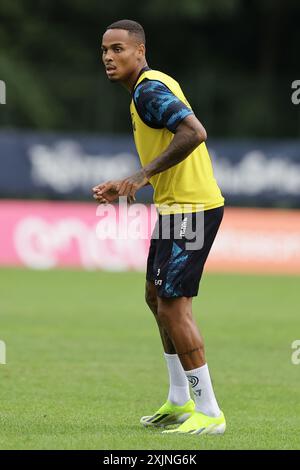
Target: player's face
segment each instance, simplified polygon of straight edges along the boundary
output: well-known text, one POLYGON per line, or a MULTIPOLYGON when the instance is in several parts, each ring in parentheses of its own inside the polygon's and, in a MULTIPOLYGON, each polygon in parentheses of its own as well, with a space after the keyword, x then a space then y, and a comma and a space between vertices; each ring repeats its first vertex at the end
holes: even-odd
POLYGON ((106 71, 107 76, 110 81, 126 81, 137 69, 141 63, 144 55, 144 46, 138 44, 135 36, 128 33, 128 31, 120 29, 110 29, 105 32, 102 41, 102 58, 106 71))

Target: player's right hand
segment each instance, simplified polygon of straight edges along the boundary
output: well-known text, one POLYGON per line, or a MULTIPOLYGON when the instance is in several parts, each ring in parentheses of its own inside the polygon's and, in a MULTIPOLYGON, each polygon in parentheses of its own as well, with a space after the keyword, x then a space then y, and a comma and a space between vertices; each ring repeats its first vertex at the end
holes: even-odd
MULTIPOLYGON (((110 181, 103 183, 96 186, 92 188, 92 189, 94 193, 93 197, 101 204, 111 203, 118 200, 119 196, 119 190, 120 182, 118 181, 110 181)), ((129 196, 128 195, 127 200, 129 204, 135 201, 135 197, 129 196)))
POLYGON ((119 195, 118 194, 117 183, 112 181, 108 181, 108 182, 103 183, 96 186, 92 189, 94 193, 93 197, 100 203, 109 203, 114 201, 118 199, 119 195))

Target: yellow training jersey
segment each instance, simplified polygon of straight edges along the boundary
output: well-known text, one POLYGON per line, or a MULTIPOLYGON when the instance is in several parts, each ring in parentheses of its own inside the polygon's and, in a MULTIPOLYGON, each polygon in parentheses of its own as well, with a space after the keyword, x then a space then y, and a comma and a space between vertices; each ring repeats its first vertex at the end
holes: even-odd
MULTIPOLYGON (((214 177, 211 161, 206 145, 202 143, 183 161, 165 171, 151 177, 150 182, 154 189, 154 202, 159 212, 163 214, 186 212, 194 212, 198 210, 208 210, 224 205, 224 199, 214 177), (185 205, 191 209, 186 210, 185 205)), ((142 120, 137 111, 133 98, 132 97, 130 107, 135 143, 140 160, 143 167, 157 157, 167 148, 174 137, 173 133, 166 128, 152 128, 142 120)), ((141 74, 135 85, 135 89, 144 78, 161 82, 189 108, 191 108, 181 89, 180 85, 171 77, 159 71, 147 70, 141 74)))

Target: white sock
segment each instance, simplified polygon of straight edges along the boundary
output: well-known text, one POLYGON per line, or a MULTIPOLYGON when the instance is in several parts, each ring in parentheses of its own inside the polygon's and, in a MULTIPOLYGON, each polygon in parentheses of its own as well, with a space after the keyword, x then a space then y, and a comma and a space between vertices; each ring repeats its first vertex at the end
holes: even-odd
POLYGON ((189 371, 185 371, 187 378, 191 385, 194 395, 195 405, 195 411, 199 411, 206 415, 213 417, 218 417, 221 413, 221 411, 216 400, 212 385, 208 368, 207 364, 206 364, 198 368, 189 371))
POLYGON ((184 405, 190 398, 189 383, 183 368, 177 354, 170 354, 164 353, 167 364, 169 375, 169 379, 170 383, 168 399, 174 404, 180 406, 184 405))

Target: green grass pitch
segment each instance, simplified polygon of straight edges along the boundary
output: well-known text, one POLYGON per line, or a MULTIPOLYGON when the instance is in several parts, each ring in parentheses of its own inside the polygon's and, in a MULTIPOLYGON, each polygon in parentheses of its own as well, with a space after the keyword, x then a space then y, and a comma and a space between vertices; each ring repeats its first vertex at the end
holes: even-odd
POLYGON ((145 429, 139 425, 140 416, 154 412, 166 400, 168 387, 167 373, 158 331, 153 317, 144 302, 144 275, 137 273, 106 273, 60 270, 44 272, 3 268, 0 272, 0 340, 5 341, 7 350, 7 365, 0 365, 0 449, 172 449, 176 450, 225 449, 300 449, 300 365, 293 365, 291 343, 300 337, 299 302, 299 277, 206 274, 203 278, 198 298, 194 301, 194 313, 206 344, 207 358, 217 398, 227 418, 227 430, 224 436, 190 436, 162 435, 159 429, 145 429))

